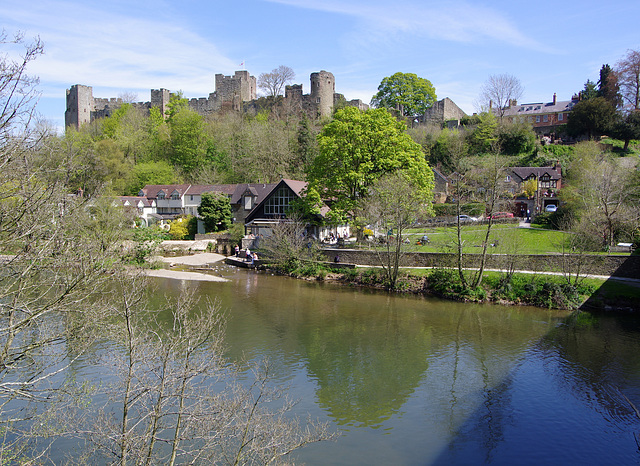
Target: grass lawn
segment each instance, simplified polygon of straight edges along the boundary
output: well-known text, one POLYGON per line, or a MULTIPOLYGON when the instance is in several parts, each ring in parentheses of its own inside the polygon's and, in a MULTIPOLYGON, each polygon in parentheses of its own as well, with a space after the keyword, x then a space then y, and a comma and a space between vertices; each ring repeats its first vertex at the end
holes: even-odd
MULTIPOLYGON (((520 228, 516 225, 510 224, 493 225, 489 241, 497 246, 488 248, 491 254, 537 254, 560 253, 564 244, 566 244, 568 233, 558 231, 533 228, 520 228)), ((429 237, 430 243, 424 246, 415 245, 415 250, 419 252, 451 252, 455 251, 457 239, 456 227, 438 227, 426 229, 409 229, 408 234, 414 245, 425 234, 429 237)), ((486 233, 486 226, 472 225, 465 225, 462 229, 463 253, 480 253, 486 233)))

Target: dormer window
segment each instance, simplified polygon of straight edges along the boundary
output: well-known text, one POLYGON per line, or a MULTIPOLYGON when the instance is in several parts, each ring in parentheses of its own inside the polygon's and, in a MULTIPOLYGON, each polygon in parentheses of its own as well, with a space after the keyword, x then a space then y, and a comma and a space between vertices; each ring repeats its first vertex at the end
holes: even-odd
POLYGON ((159 191, 157 195, 157 199, 162 200, 164 200, 166 197, 164 192, 163 191, 159 191))
POLYGON ((171 196, 171 200, 179 200, 180 198, 180 196, 178 192, 173 192, 171 196))
POLYGON ((251 210, 252 206, 252 196, 248 195, 244 196, 244 209, 247 210, 251 210))

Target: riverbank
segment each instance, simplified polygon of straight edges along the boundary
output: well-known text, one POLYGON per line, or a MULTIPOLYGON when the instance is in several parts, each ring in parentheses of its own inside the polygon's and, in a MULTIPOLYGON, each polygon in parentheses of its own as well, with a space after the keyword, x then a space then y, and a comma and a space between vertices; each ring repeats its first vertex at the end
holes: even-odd
MULTIPOLYGON (((570 280, 562 274, 526 271, 510 273, 503 271, 485 271, 481 286, 471 287, 473 270, 466 270, 467 284, 462 285, 457 269, 445 268, 405 268, 400 271, 397 283, 391 292, 418 294, 437 297, 453 301, 476 303, 490 303, 506 305, 527 305, 550 309, 573 310, 632 312, 637 310, 636 304, 640 299, 640 280, 623 279, 630 284, 611 280, 609 276, 583 277, 579 280, 570 280)), ((308 280, 331 282, 344 285, 389 290, 388 282, 382 268, 371 266, 358 266, 354 268, 338 268, 329 262, 301 262, 291 270, 284 270, 274 267, 273 271, 280 274, 308 280)))
POLYGON ((173 279, 198 281, 221 282, 227 282, 228 280, 222 277, 197 271, 198 267, 204 269, 213 264, 219 263, 226 259, 224 255, 213 253, 207 253, 206 252, 191 255, 167 257, 163 256, 153 256, 150 262, 160 262, 168 266, 169 269, 164 268, 158 269, 141 269, 142 273, 148 276, 173 279), (172 270, 171 267, 188 267, 195 270, 172 270))

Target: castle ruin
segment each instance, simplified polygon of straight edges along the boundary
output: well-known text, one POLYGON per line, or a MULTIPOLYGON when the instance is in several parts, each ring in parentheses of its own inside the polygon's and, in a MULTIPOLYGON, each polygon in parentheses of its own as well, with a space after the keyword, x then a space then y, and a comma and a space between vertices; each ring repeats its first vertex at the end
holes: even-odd
MULTIPOLYGON (((188 99, 189 108, 204 117, 220 110, 244 111, 257 101, 257 79, 244 70, 235 72, 234 76, 215 75, 215 91, 207 97, 188 99)), ((343 95, 335 93, 335 79, 332 73, 323 70, 311 74, 311 94, 303 94, 302 84, 286 86, 284 101, 289 109, 297 109, 313 118, 330 116, 333 108, 340 100, 349 105, 367 110, 368 106, 358 99, 347 102, 343 95)), ((120 98, 94 98, 91 86, 76 84, 66 91, 65 127, 72 126, 76 128, 100 118, 108 117, 125 102, 120 98)), ((134 107, 148 112, 153 106, 159 108, 164 116, 172 94, 168 89, 151 89, 151 101, 145 102, 129 103, 134 107)))
POLYGON ((460 120, 466 116, 465 112, 456 105, 450 98, 447 97, 434 103, 431 107, 427 109, 422 119, 422 123, 440 125, 444 123, 447 127, 454 128, 460 125, 460 120))

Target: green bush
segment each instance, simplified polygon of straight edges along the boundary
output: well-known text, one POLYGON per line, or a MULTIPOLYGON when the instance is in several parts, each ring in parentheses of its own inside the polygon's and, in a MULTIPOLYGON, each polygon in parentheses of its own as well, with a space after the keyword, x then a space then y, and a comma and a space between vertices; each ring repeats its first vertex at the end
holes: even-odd
MULTIPOLYGON (((475 216, 479 216, 484 214, 485 207, 483 203, 468 203, 462 205, 460 209, 462 213, 469 215, 475 216)), ((456 216, 456 204, 435 204, 433 205, 435 216, 456 216)))
POLYGON ((498 140, 503 153, 509 155, 516 155, 524 153, 531 153, 535 147, 536 141, 536 136, 531 126, 531 125, 523 123, 504 123, 498 127, 498 140))

